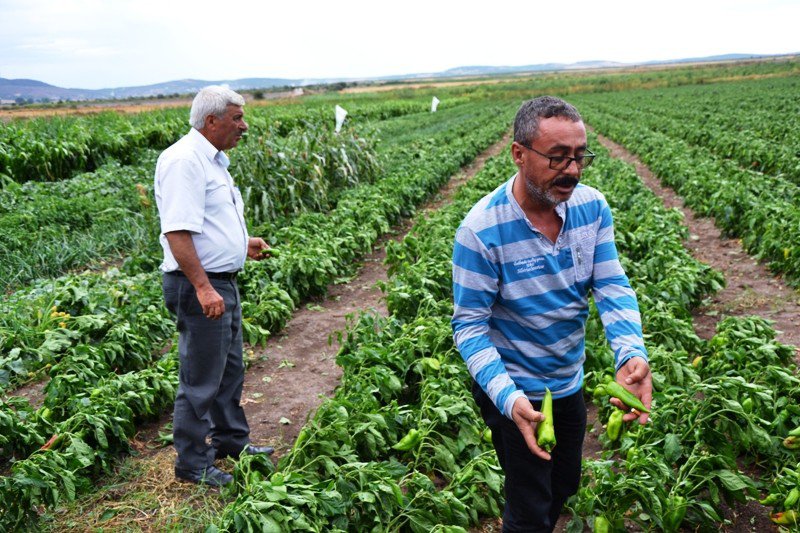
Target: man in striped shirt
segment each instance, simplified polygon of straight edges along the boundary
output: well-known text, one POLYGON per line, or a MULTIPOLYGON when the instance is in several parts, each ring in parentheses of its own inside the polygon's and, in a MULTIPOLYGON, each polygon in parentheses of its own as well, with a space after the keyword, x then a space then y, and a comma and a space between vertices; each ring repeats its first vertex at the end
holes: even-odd
MULTIPOLYGON (((493 443, 506 476, 503 531, 552 531, 566 499, 578 490, 586 418, 582 390, 588 296, 591 289, 615 358, 616 379, 650 407, 652 387, 636 297, 618 260, 609 205, 599 191, 579 183, 582 171, 595 157, 587 148, 585 127, 576 108, 554 97, 541 97, 524 103, 516 115, 511 153, 519 172, 475 205, 458 228, 453 255, 454 313, 452 322, 455 342, 474 380, 473 394, 492 433, 493 443), (552 391, 554 421, 557 444, 550 454, 537 445, 534 428, 544 417, 538 410, 547 387, 552 391)), ((647 414, 627 413, 623 419, 646 422, 647 414)))

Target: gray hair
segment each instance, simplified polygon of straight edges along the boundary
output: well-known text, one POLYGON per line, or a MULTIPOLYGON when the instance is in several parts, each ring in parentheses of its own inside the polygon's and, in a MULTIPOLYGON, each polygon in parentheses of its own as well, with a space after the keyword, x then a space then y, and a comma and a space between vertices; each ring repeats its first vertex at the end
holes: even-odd
POLYGON ((542 96, 523 103, 517 112, 514 123, 514 141, 524 145, 532 143, 538 135, 540 119, 556 117, 563 117, 578 123, 583 120, 575 107, 563 100, 550 96, 542 96))
POLYGON ((190 125, 196 129, 200 130, 204 127, 206 116, 213 115, 217 117, 222 117, 226 111, 228 105, 243 106, 245 102, 244 98, 240 95, 227 87, 218 85, 211 85, 201 89, 194 98, 192 104, 189 121, 190 125))

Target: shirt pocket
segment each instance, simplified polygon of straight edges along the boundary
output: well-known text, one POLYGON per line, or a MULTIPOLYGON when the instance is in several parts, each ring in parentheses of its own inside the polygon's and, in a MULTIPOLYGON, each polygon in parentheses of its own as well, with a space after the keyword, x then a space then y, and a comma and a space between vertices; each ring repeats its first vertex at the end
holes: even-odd
POLYGON ((228 204, 229 205, 233 203, 229 186, 224 182, 218 179, 210 179, 207 184, 206 189, 206 209, 216 210, 221 206, 228 204))
POLYGON ((571 248, 576 280, 578 282, 585 281, 591 277, 593 272, 593 264, 595 244, 595 239, 593 236, 583 238, 576 241, 571 248))

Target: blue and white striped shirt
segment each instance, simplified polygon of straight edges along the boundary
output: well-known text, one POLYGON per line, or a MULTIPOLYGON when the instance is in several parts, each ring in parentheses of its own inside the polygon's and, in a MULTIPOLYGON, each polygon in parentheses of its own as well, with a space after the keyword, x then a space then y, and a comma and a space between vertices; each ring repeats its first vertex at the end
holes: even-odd
POLYGON ((541 399, 547 386, 557 399, 575 393, 582 387, 585 355, 585 324, 588 314, 588 293, 591 288, 618 369, 632 356, 646 357, 637 299, 619 262, 614 237, 611 211, 603 195, 595 189, 579 183, 568 201, 555 206, 564 224, 554 244, 533 226, 512 194, 515 176, 475 204, 457 231, 453 256, 454 315, 452 321, 455 342, 471 374, 503 414, 510 418, 513 403, 523 395, 531 399, 541 399))

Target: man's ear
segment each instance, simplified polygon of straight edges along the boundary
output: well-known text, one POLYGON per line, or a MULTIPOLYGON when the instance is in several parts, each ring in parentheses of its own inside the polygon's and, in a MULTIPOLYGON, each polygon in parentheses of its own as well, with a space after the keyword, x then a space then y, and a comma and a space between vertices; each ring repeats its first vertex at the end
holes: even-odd
POLYGON ((512 142, 511 149, 512 160, 517 166, 521 166, 523 163, 522 159, 522 155, 524 150, 522 146, 516 142, 512 142))

